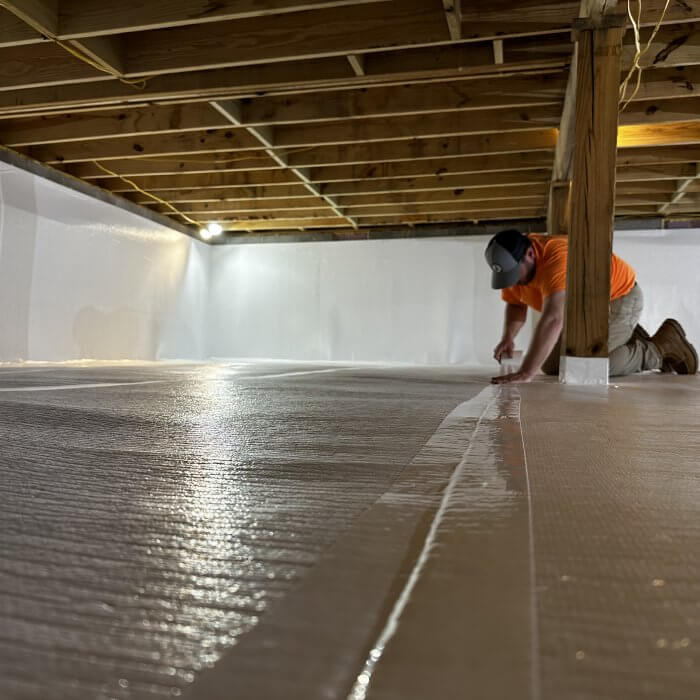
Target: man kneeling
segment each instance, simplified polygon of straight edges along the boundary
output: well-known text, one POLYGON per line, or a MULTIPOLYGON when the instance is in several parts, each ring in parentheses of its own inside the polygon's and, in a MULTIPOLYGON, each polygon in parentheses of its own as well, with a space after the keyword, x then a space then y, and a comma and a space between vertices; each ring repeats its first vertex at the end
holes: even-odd
MULTIPOLYGON (((515 338, 526 320, 528 306, 543 312, 519 371, 493 378, 493 383, 529 382, 541 368, 546 374, 555 375, 559 372, 560 345, 564 319, 568 236, 525 235, 516 230, 505 230, 494 236, 486 247, 485 258, 492 270, 492 288, 502 290, 502 298, 506 304, 503 336, 493 352, 497 361, 512 356, 515 338)), ((679 374, 696 374, 698 366, 698 356, 679 323, 668 318, 651 337, 638 323, 643 307, 643 295, 630 265, 613 254, 611 268, 609 335, 609 376, 619 376, 649 370, 673 371, 679 374)))

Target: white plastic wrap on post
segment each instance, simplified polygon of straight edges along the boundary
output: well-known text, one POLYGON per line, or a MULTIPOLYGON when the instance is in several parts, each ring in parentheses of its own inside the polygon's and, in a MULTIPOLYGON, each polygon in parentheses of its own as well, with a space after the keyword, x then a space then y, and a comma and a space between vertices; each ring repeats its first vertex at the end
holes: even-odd
POLYGON ((559 379, 561 383, 583 385, 608 385, 609 362, 608 358, 588 358, 565 356, 561 356, 559 379))

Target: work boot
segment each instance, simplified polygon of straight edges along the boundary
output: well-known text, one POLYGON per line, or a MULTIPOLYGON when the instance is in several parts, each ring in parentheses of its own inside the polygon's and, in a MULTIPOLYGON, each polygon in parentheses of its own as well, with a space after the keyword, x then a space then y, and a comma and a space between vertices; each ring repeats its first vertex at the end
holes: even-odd
MULTIPOLYGON (((641 340, 645 342, 651 342, 651 336, 641 324, 637 324, 633 332, 632 337, 633 340, 641 340)), ((661 372, 664 373, 673 373, 673 368, 670 362, 664 359, 662 363, 661 372)))
POLYGON ((670 318, 665 320, 653 336, 648 340, 655 345, 661 355, 664 362, 669 364, 673 371, 679 374, 696 374, 698 367, 698 356, 693 345, 688 342, 681 326, 676 320, 670 318))

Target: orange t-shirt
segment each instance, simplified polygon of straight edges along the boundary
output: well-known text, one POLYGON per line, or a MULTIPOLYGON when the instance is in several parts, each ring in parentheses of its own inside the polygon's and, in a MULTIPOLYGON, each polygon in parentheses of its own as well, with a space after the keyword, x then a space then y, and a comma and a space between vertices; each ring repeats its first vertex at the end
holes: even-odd
MULTIPOLYGON (((559 291, 566 291, 566 280, 568 241, 568 236, 554 236, 531 234, 528 237, 533 245, 536 263, 535 276, 527 285, 514 285, 501 291, 503 301, 516 305, 527 305, 541 312, 544 299, 559 291)), ((613 253, 611 268, 611 300, 624 296, 632 289, 635 283, 635 273, 632 267, 613 253)))

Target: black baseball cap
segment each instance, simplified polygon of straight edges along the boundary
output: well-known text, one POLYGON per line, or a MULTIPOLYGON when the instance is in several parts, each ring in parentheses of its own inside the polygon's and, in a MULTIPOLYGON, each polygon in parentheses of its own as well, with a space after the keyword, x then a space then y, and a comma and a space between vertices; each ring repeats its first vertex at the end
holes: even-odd
POLYGON ((520 275, 519 264, 524 256, 530 244, 528 237, 517 230, 511 229, 499 232, 489 242, 485 251, 486 262, 492 268, 492 289, 502 289, 515 285, 519 280, 520 275))

